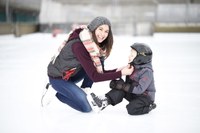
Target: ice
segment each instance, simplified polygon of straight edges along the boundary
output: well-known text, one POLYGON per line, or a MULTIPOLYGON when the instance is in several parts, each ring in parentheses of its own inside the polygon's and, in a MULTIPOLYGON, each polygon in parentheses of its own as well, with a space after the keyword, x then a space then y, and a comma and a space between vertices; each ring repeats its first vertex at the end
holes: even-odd
MULTIPOLYGON (((46 68, 53 54, 65 38, 65 34, 61 34, 54 38, 51 34, 38 33, 26 35, 17 38, 12 35, 0 35, 0 72, 1 76, 0 85, 0 133, 14 133, 18 132, 23 133, 53 133, 57 132, 62 133, 69 133, 74 132, 89 133, 93 132, 98 133, 124 132, 151 133, 175 133, 179 132, 184 133, 200 133, 200 84, 200 34, 190 33, 157 33, 152 36, 132 37, 134 36, 114 36, 114 44, 112 52, 110 56, 105 63, 107 69, 117 68, 127 64, 128 56, 130 49, 130 45, 136 42, 141 42, 149 44, 153 51, 153 65, 155 77, 156 93, 156 100, 157 108, 147 115, 133 116, 128 115, 126 109, 127 101, 124 100, 120 105, 108 107, 100 113, 81 113, 60 102, 55 97, 50 105, 44 108, 41 107, 40 100, 46 84, 48 81, 46 68)), ((109 91, 109 81, 104 82, 95 83, 92 90, 99 96, 109 91)))

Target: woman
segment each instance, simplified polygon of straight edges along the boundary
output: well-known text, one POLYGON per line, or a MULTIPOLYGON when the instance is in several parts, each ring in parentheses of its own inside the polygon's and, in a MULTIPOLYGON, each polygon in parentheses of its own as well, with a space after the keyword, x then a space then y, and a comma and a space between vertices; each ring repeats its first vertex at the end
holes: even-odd
POLYGON ((103 60, 109 56, 112 48, 113 42, 113 38, 110 21, 104 17, 97 17, 90 22, 87 28, 80 28, 73 31, 69 36, 68 40, 61 50, 57 57, 49 63, 48 68, 48 74, 50 83, 55 90, 57 91, 56 96, 60 101, 81 112, 90 112, 92 109, 86 97, 88 95, 80 88, 75 84, 83 79, 82 88, 91 87, 93 82, 97 82, 111 80, 118 78, 124 75, 130 75, 133 71, 133 67, 129 68, 128 66, 121 69, 118 69, 106 71, 103 68, 103 60))

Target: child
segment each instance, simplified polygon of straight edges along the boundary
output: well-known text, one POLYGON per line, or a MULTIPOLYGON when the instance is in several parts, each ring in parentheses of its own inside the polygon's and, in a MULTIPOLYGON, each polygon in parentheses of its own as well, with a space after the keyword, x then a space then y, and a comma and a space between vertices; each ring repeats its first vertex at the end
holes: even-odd
POLYGON ((134 70, 132 74, 126 77, 125 83, 124 80, 120 78, 119 80, 113 80, 110 82, 110 86, 111 90, 102 98, 101 98, 97 96, 93 93, 91 95, 96 103, 100 109, 101 110, 103 109, 110 104, 114 106, 122 101, 124 97, 129 103, 126 107, 129 115, 139 115, 149 113, 152 109, 156 108, 156 104, 154 103, 156 90, 155 89, 153 71, 151 62, 152 60, 152 51, 148 45, 141 43, 134 43, 131 47, 131 52, 129 56, 129 64, 133 66, 134 70))

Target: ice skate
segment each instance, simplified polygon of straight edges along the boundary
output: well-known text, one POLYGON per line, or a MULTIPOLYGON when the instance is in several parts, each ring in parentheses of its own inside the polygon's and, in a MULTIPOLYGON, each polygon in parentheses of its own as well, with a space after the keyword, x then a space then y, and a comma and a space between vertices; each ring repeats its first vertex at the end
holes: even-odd
POLYGON ((100 109, 99 108, 95 102, 91 94, 92 93, 85 93, 87 94, 86 98, 87 96, 88 103, 89 103, 91 107, 94 112, 99 112, 100 109))
POLYGON ((42 96, 41 101, 41 106, 44 107, 48 105, 49 105, 56 93, 56 91, 52 88, 50 83, 48 83, 45 88, 45 90, 42 96))
POLYGON ((105 106, 106 108, 108 104, 107 99, 106 97, 101 97, 97 96, 93 93, 90 93, 88 96, 88 97, 91 102, 89 102, 91 106, 95 112, 99 112, 105 108, 105 106))

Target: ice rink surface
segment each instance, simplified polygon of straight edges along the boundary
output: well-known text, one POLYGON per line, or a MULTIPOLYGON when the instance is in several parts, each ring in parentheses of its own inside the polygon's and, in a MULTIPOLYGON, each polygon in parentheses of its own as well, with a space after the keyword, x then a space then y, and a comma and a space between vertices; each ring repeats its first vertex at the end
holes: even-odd
MULTIPOLYGON (((110 57, 105 61, 106 69, 110 69, 120 67, 127 64, 130 45, 136 42, 142 42, 150 45, 153 51, 153 64, 156 89, 156 100, 157 108, 148 114, 139 116, 131 116, 127 114, 126 107, 127 101, 124 100, 120 105, 108 107, 100 113, 81 113, 60 102, 55 97, 47 107, 41 108, 40 100, 45 86, 48 81, 46 70, 48 64, 52 56, 65 37, 64 33, 53 38, 51 34, 36 33, 16 38, 12 35, 0 35, 0 72, 1 76, 0 85, 0 132, 3 133, 94 133, 147 133, 200 133, 200 127, 199 125, 200 121, 200 34, 186 33, 174 33, 168 34, 164 33, 154 34, 154 36, 148 37, 114 36, 114 43, 113 50, 110 57)), ((109 81, 104 82, 95 83, 92 90, 99 96, 109 91, 109 81)))

